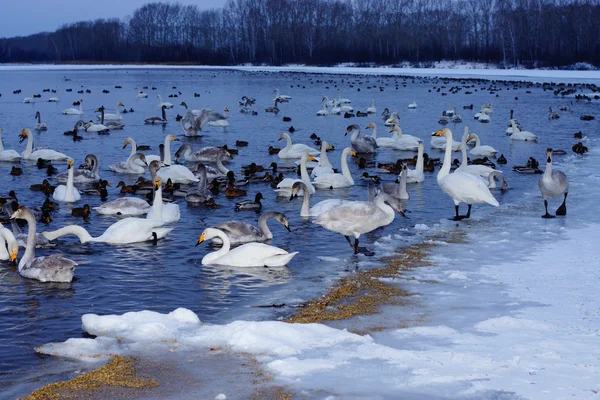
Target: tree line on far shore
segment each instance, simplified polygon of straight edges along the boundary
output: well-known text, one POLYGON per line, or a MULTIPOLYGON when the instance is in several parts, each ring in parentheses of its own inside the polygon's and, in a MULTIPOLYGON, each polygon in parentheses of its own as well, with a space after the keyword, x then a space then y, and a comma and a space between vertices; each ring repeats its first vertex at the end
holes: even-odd
POLYGON ((227 65, 248 63, 277 65, 288 64, 330 65, 349 62, 393 65, 405 61, 425 66, 430 62, 440 60, 465 60, 499 64, 505 67, 520 65, 527 67, 567 66, 582 62, 600 66, 600 0, 230 0, 220 9, 200 10, 197 6, 165 3, 149 3, 139 8, 126 19, 103 19, 66 24, 54 32, 45 32, 28 36, 0 39, 0 62, 121 63, 177 63, 227 65))

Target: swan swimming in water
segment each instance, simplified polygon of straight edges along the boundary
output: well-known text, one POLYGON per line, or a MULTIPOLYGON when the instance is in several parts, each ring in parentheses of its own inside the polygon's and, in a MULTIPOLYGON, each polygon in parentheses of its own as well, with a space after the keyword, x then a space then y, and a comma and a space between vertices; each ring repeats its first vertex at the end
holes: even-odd
MULTIPOLYGON (((258 220, 258 227, 257 227, 246 222, 233 220, 224 222, 211 227, 223 231, 229 239, 231 244, 236 244, 254 242, 261 242, 273 239, 273 235, 267 224, 268 219, 273 219, 282 224, 289 232, 290 230, 288 220, 284 214, 279 212, 269 211, 262 214, 258 220)), ((222 243, 220 237, 217 236, 212 239, 214 243, 222 243)))
POLYGON ((118 162, 109 166, 109 169, 117 173, 136 174, 140 175, 145 173, 145 168, 136 163, 137 160, 140 160, 144 165, 148 165, 144 154, 140 153, 136 153, 131 156, 125 161, 118 162))
POLYGON ((286 139, 286 146, 278 152, 278 157, 281 159, 287 159, 300 158, 306 154, 309 154, 313 156, 317 156, 320 152, 313 148, 304 144, 292 144, 292 140, 288 133, 283 132, 280 136, 279 140, 286 139))
POLYGON ((374 154, 378 146, 376 140, 371 136, 360 133, 360 127, 355 124, 347 126, 345 135, 351 134, 350 140, 354 149, 356 153, 369 154, 374 154))
POLYGON ((62 113, 66 115, 83 115, 84 112, 83 111, 82 107, 83 99, 80 99, 79 102, 79 108, 70 108, 63 110, 63 112, 62 113))
POLYGON ((154 178, 154 198, 152 207, 149 211, 146 218, 163 222, 165 224, 179 221, 180 217, 180 206, 174 203, 163 204, 161 179, 158 176, 154 178))
POLYGON ((539 179, 538 186, 542 194, 546 213, 541 218, 554 218, 556 217, 548 213, 548 204, 547 197, 557 197, 564 196, 562 205, 556 210, 556 215, 565 216, 567 211, 566 208, 566 199, 568 194, 569 184, 566 175, 561 171, 553 170, 552 165, 552 149, 548 148, 546 152, 547 156, 547 164, 544 173, 539 179))
MULTIPOLYGON (((73 182, 76 184, 85 184, 97 182, 100 178, 98 172, 99 174, 99 160, 94 154, 90 154, 85 157, 86 166, 91 169, 78 169, 73 171, 73 182)), ((59 174, 56 178, 58 183, 64 184, 68 181, 69 171, 59 174)))
POLYGON ((3 129, 4 128, 0 127, 0 162, 19 162, 21 158, 21 156, 17 151, 10 149, 5 150, 2 141, 2 133, 3 129))
POLYGON ((74 269, 77 263, 70 259, 66 258, 61 254, 54 254, 44 257, 35 257, 36 219, 33 213, 27 207, 21 206, 12 214, 11 219, 25 219, 29 225, 26 250, 20 261, 18 267, 19 272, 23 277, 38 280, 42 282, 71 282, 74 274, 74 269))
POLYGON ((328 161, 327 150, 334 148, 326 141, 322 141, 321 146, 321 151, 319 161, 317 166, 315 166, 311 172, 310 177, 314 179, 319 176, 330 173, 334 173, 333 167, 329 160, 328 161))
POLYGON ((342 173, 328 173, 317 176, 313 181, 313 185, 318 189, 329 189, 349 187, 355 185, 349 169, 347 159, 348 155, 357 156, 353 149, 347 146, 342 153, 341 160, 341 169, 342 173))
POLYGON ((63 161, 68 159, 69 157, 64 154, 51 149, 39 149, 33 150, 33 134, 29 128, 24 128, 20 133, 20 144, 27 139, 26 150, 21 154, 24 159, 37 161, 38 158, 41 158, 45 160, 56 161, 63 161))
POLYGON ((0 261, 9 261, 13 263, 16 261, 18 255, 19 247, 16 239, 14 235, 11 231, 0 224, 0 261))
POLYGON ((39 131, 47 131, 47 129, 48 129, 46 124, 41 122, 41 115, 39 111, 36 111, 35 118, 37 121, 36 125, 34 126, 34 130, 39 131))
POLYGON ((171 152, 170 143, 173 141, 179 141, 179 139, 173 135, 169 134, 165 139, 164 148, 164 159, 163 161, 166 166, 158 170, 157 174, 165 183, 169 178, 174 183, 188 184, 197 183, 199 180, 190 169, 182 165, 172 165, 171 160, 171 152))
MULTIPOLYGON (((303 182, 306 186, 310 194, 314 194, 315 188, 311 182, 307 170, 306 165, 307 161, 315 161, 314 157, 306 153, 301 159, 300 169, 301 173, 301 180, 289 178, 284 179, 277 185, 277 189, 274 189, 278 196, 287 197, 289 198, 291 194, 293 185, 296 182, 303 182)), ((304 195, 304 190, 298 194, 300 195, 304 195)))
POLYGON ((56 187, 52 196, 54 200, 71 203, 79 201, 82 198, 79 192, 74 186, 74 177, 73 160, 69 159, 67 163, 68 167, 68 175, 66 185, 60 185, 56 187))
POLYGON ((447 127, 434 133, 437 136, 445 136, 447 141, 445 155, 442 167, 438 173, 437 177, 437 181, 442 191, 453 199, 455 206, 455 215, 454 220, 458 221, 470 217, 470 213, 472 204, 486 203, 496 207, 500 205, 490 192, 487 186, 479 177, 463 172, 458 172, 450 173, 450 169, 452 148, 452 132, 447 127), (469 206, 467 214, 463 216, 459 216, 459 203, 465 203, 469 206))
POLYGON ((229 238, 224 232, 218 229, 210 228, 206 228, 200 236, 196 245, 197 246, 207 240, 218 237, 223 243, 221 249, 209 253, 202 258, 201 265, 219 265, 239 267, 278 267, 287 265, 298 252, 289 253, 282 249, 262 243, 253 242, 244 244, 231 250, 229 238))

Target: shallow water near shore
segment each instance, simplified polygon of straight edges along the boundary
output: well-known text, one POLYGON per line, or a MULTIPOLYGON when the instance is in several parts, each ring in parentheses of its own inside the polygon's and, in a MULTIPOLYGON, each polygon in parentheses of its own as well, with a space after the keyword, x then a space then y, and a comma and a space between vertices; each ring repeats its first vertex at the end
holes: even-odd
MULTIPOLYGON (((93 153, 100 158, 101 177, 110 181, 109 200, 121 196, 114 187, 120 179, 130 184, 138 177, 107 172, 107 165, 127 158, 130 149, 122 149, 123 140, 129 136, 153 148, 146 153, 155 155, 168 132, 196 148, 225 144, 234 149, 236 139, 250 142, 227 167, 239 173, 240 166, 254 162, 266 166, 273 160, 282 165, 294 165, 267 154, 268 145, 284 146, 276 139, 293 124, 293 142, 310 144, 313 132, 337 147, 328 157, 338 167, 340 154, 349 141, 344 135, 347 124, 359 123, 363 129, 371 121, 377 122, 379 136, 388 135, 378 114, 371 118, 315 117, 322 96, 336 97, 336 85, 343 88, 342 96, 351 99, 354 109, 364 111, 375 97, 379 113, 385 107, 400 111, 402 131, 423 138, 426 153, 439 158, 443 153, 429 149, 429 135, 441 126, 436 122, 451 100, 464 122, 450 127, 460 138, 465 124, 508 159, 508 165, 496 167, 504 172, 511 189, 504 193, 493 191, 501 207, 475 206, 472 219, 457 224, 446 219, 454 214, 452 201, 439 190, 434 174, 427 173, 424 184, 409 185, 408 219, 398 217, 392 225, 361 237, 361 245, 376 251, 376 257, 354 256, 344 238, 298 217, 301 200, 277 200, 269 185, 255 182, 246 188, 250 200, 258 190, 265 196, 264 209, 285 212, 293 232, 289 233, 274 221, 269 224, 274 234, 273 245, 301 253, 284 269, 253 268, 244 270, 200 265, 200 260, 209 249, 205 246, 193 247, 203 228, 233 218, 256 223, 257 214, 233 211, 234 201, 218 195, 219 210, 209 210, 179 201, 182 218, 165 240, 155 246, 148 244, 113 246, 102 244, 79 245, 72 237, 58 241, 55 250, 38 250, 40 255, 60 251, 81 264, 76 270, 76 280, 70 284, 46 284, 23 279, 3 263, 0 285, 0 383, 18 397, 66 372, 81 368, 78 362, 35 355, 33 347, 81 336, 81 314, 120 314, 130 311, 149 310, 166 313, 180 307, 192 310, 203 322, 222 324, 237 320, 281 319, 293 313, 294 308, 250 308, 254 305, 286 304, 296 305, 322 294, 333 281, 354 271, 381 265, 378 257, 393 255, 396 248, 420 242, 458 228, 477 237, 524 236, 523 229, 532 234, 522 241, 523 253, 539 242, 539 230, 549 237, 561 236, 559 228, 586 222, 591 217, 584 194, 598 178, 581 157, 572 154, 573 133, 580 130, 589 138, 586 143, 593 148, 599 121, 581 122, 579 115, 597 113, 597 103, 576 103, 556 121, 547 120, 547 110, 570 103, 537 86, 496 84, 501 89, 490 95, 489 83, 474 83, 473 95, 465 95, 466 88, 454 95, 442 96, 435 88, 446 86, 441 93, 460 83, 431 80, 348 76, 235 72, 236 71, 136 70, 107 71, 21 71, 0 72, 0 121, 5 149, 24 150, 17 137, 23 127, 33 127, 35 111, 40 111, 50 130, 35 135, 36 146, 53 148, 74 158, 76 164, 82 163, 86 154, 93 153), (568 218, 546 221, 539 218, 543 211, 536 175, 518 175, 509 166, 524 164, 531 155, 543 163, 545 148, 564 148, 570 155, 555 158, 555 165, 573 177, 568 218), (184 101, 193 108, 231 109, 229 129, 207 128, 201 138, 185 138, 174 116, 184 110, 177 106, 167 114, 170 121, 166 127, 145 126, 142 119, 159 115, 157 94, 175 104, 184 101), (83 132, 84 140, 75 144, 61 133, 72 128, 77 118, 60 114, 77 99, 84 98, 85 120, 93 119, 93 110, 103 104, 111 113, 118 100, 136 112, 123 115, 124 129, 103 137, 83 132), (525 127, 541 137, 537 143, 512 142, 504 133, 510 108, 525 127), (293 97, 292 102, 282 105, 279 116, 264 113, 276 88, 293 97), (22 104, 22 98, 58 86, 59 104, 47 103, 48 92, 33 104, 22 104), (257 98, 257 117, 239 113, 237 103, 243 94, 257 98), (489 124, 481 124, 471 118, 481 105, 492 101, 495 109, 489 124), (135 86, 157 87, 146 99, 136 99, 135 86), (414 100, 420 105, 416 110, 407 110, 407 105, 414 100), (475 104, 474 110, 462 110, 466 104, 475 104), (76 94, 81 89, 91 89, 91 94, 76 94), (283 115, 293 118, 291 122, 282 122, 283 115), (19 95, 12 95, 14 89, 23 89, 19 95)), ((15 178, 8 174, 12 165, 1 163, 2 194, 15 189, 21 205, 40 206, 45 197, 28 189, 31 184, 40 183, 46 174, 31 162, 21 162, 24 174, 15 178)), ((349 189, 318 192, 313 201, 340 196, 347 199, 366 199, 367 182, 358 177, 362 173, 353 162, 350 167, 357 185, 349 189)), ((63 204, 49 225, 38 224, 39 230, 51 230, 80 221, 70 215, 71 206, 63 204)), ((100 235, 115 219, 95 215, 82 225, 94 236, 100 235)), ((385 163, 414 154, 381 149, 374 159, 385 163)), ((500 248, 500 258, 520 256, 514 246, 500 248)), ((86 196, 75 206, 100 204, 100 199, 86 196)), ((461 278, 459 264, 446 278, 451 283, 461 278)), ((453 244, 439 250, 445 258, 453 260, 453 244)), ((396 176, 382 175, 383 180, 393 181, 396 176)), ((559 206, 558 200, 551 200, 551 210, 559 206)), ((65 164, 54 163, 61 171, 65 164)))

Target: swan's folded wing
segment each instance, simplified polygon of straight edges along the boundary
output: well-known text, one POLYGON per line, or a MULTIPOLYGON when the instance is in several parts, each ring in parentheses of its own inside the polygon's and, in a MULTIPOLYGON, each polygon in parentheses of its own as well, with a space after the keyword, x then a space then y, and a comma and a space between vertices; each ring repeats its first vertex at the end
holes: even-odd
POLYGON ((259 235, 260 231, 254 226, 250 224, 240 221, 227 221, 220 224, 214 226, 214 228, 224 231, 228 236, 234 235, 236 236, 255 235, 259 235))

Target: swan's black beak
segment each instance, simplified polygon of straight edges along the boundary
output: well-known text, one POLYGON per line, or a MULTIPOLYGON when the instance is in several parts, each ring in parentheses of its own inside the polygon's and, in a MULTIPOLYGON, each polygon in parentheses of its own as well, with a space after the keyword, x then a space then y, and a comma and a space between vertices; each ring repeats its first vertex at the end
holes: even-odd
POLYGON ((289 231, 287 232, 291 232, 291 230, 289 226, 290 225, 284 225, 284 227, 289 231))

